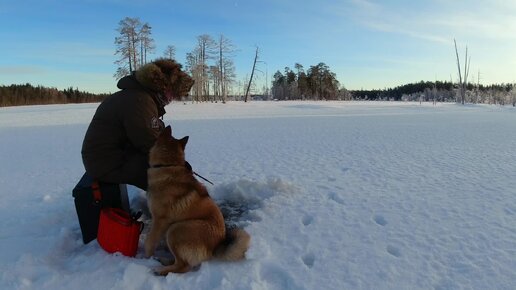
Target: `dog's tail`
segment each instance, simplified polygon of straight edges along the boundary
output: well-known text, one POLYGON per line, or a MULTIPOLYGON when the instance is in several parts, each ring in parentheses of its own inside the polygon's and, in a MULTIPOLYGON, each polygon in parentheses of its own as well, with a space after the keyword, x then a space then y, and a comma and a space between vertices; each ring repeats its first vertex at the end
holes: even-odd
POLYGON ((249 247, 250 243, 250 236, 244 229, 234 228, 227 231, 225 240, 214 250, 213 254, 216 259, 227 261, 234 261, 241 260, 245 258, 245 253, 249 247))

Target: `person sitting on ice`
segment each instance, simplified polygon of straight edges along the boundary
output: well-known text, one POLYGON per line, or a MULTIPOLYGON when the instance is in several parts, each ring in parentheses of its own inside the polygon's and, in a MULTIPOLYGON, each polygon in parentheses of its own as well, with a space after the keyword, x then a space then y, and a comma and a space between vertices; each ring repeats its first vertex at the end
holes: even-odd
POLYGON ((130 184, 147 191, 147 184, 148 154, 164 125, 162 119, 165 112, 164 107, 173 100, 187 95, 193 84, 192 78, 182 71, 180 64, 170 59, 159 59, 145 65, 131 75, 123 77, 117 84, 119 91, 109 96, 100 104, 95 113, 85 135, 81 151, 83 163, 87 174, 95 180, 102 182, 120 184, 130 184))

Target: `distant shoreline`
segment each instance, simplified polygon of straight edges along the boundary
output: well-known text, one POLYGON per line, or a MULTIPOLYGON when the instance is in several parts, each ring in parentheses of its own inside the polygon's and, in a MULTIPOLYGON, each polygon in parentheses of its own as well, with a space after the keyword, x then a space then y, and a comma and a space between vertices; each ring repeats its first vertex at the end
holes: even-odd
MULTIPOLYGON (((317 101, 334 100, 348 101, 353 100, 359 101, 363 100, 370 101, 405 101, 428 102, 457 102, 458 90, 457 85, 450 82, 426 82, 422 81, 391 88, 372 90, 348 90, 341 88, 338 94, 332 99, 319 99, 315 97, 294 95, 283 99, 270 95, 251 93, 250 100, 276 101, 291 100, 313 100, 317 101)), ((0 85, 0 107, 31 105, 64 104, 75 103, 91 103, 100 102, 112 93, 104 93, 98 94, 82 91, 77 88, 58 89, 54 87, 37 86, 25 84, 0 85)), ((474 103, 508 105, 516 106, 516 84, 508 84, 476 85, 469 82, 466 89, 467 98, 466 103, 474 103)), ((239 101, 243 99, 242 93, 227 96, 227 101, 239 101)), ((205 99, 209 102, 217 100, 216 96, 210 96, 205 99)), ((184 101, 192 101, 188 96, 184 101)))

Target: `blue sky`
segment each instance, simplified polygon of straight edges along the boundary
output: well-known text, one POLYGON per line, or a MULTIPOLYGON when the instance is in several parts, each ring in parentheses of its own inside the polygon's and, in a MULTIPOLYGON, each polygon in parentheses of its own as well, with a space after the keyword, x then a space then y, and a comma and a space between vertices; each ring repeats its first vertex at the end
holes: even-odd
MULTIPOLYGON (((177 49, 176 57, 183 64, 186 53, 194 49, 197 35, 208 34, 216 37, 222 33, 235 44, 238 50, 235 57, 238 80, 243 80, 250 73, 255 47, 260 47, 261 70, 268 73, 269 81, 275 71, 301 63, 306 69, 320 62, 326 63, 337 75, 339 81, 348 89, 366 89, 390 87, 422 80, 448 80, 457 78, 453 39, 456 38, 462 56, 467 44, 471 58, 471 76, 476 81, 479 70, 481 84, 516 82, 516 1, 490 0, 429 0, 425 1, 393 0, 321 0, 317 1, 275 0, 244 1, 234 0, 184 0, 86 0, 82 1, 62 0, 0 0, 0 84, 25 83, 63 88, 70 86, 93 92, 112 92, 116 91, 114 43, 118 22, 125 17, 137 17, 151 25, 157 48, 151 58, 161 57, 166 45, 175 45, 177 49)), ((259 73, 259 84, 265 83, 266 75, 259 73)))

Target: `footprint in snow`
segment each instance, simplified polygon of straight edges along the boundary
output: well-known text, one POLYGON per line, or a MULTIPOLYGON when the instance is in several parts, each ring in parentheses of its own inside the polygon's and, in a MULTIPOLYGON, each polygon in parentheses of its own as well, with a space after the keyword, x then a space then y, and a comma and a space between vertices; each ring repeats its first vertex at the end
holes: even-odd
POLYGON ((302 222, 304 226, 306 226, 310 225, 313 221, 313 216, 307 215, 306 215, 302 218, 302 222))
POLYGON ((314 264, 315 260, 315 255, 311 253, 310 253, 303 255, 302 258, 303 263, 309 268, 312 268, 314 264))
POLYGON ((375 222, 377 224, 381 226, 385 226, 387 223, 387 221, 383 216, 379 215, 375 215, 373 219, 375 222))
POLYGON ((400 249, 391 245, 388 245, 386 249, 389 254, 397 258, 401 257, 401 253, 400 249))
POLYGON ((330 192, 328 195, 329 199, 330 199, 342 205, 346 204, 345 203, 344 199, 339 196, 336 192, 330 192))
POLYGON ((261 279, 265 285, 262 285, 264 289, 274 290, 293 289, 298 289, 302 290, 306 288, 299 284, 299 282, 287 271, 282 267, 281 267, 276 264, 268 262, 264 262, 260 267, 259 274, 261 279))

